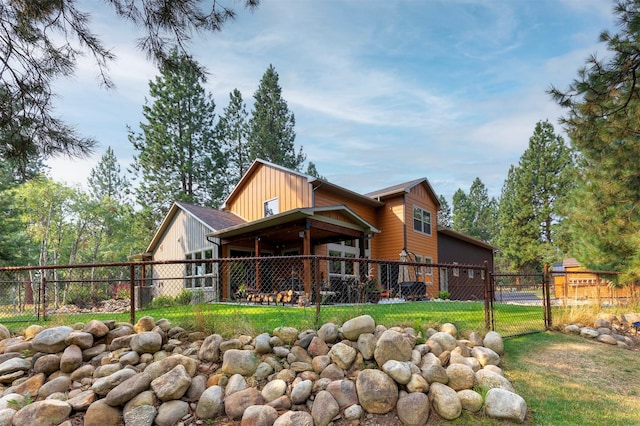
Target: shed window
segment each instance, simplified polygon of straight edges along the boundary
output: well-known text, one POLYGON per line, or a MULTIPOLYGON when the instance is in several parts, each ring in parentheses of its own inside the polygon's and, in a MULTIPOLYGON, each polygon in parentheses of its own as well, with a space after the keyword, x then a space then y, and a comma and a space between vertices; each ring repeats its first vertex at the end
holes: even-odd
POLYGON ((275 199, 268 200, 264 202, 264 217, 266 217, 280 213, 279 212, 279 205, 278 198, 273 198, 275 199))
POLYGON ((413 206, 413 223, 414 231, 422 233, 428 235, 432 235, 431 228, 431 212, 425 210, 417 206, 413 206))

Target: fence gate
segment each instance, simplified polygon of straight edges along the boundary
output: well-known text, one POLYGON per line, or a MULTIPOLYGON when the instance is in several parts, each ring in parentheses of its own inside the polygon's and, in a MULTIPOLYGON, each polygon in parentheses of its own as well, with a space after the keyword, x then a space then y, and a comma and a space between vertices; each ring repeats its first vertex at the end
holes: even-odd
POLYGON ((488 314, 491 329, 498 332, 504 337, 544 331, 552 326, 551 309, 550 284, 547 273, 535 274, 507 274, 493 273, 489 281, 488 314))

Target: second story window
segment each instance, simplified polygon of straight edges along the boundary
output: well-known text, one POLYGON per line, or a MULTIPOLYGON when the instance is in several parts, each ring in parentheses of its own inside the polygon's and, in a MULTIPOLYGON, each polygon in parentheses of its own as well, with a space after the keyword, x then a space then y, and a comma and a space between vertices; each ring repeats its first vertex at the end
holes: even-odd
POLYGON ((413 226, 415 231, 428 235, 431 235, 431 212, 428 211, 414 205, 413 210, 413 226))
POLYGON ((279 205, 278 198, 273 198, 273 199, 265 201, 264 204, 264 217, 266 217, 280 213, 279 212, 279 205))

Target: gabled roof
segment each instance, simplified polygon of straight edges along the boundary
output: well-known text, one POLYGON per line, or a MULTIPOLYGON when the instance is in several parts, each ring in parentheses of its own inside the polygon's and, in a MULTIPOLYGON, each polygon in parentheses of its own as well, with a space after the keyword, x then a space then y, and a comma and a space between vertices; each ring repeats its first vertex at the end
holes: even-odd
POLYGON ((257 220, 236 225, 226 229, 218 230, 208 234, 207 237, 213 237, 226 238, 257 231, 270 227, 290 223, 298 219, 314 218, 316 220, 328 223, 339 224, 344 227, 355 229, 365 229, 374 233, 380 233, 380 231, 346 206, 341 205, 339 206, 330 206, 314 208, 299 208, 290 210, 277 214, 265 217, 257 220), (354 224, 347 223, 342 221, 338 222, 334 219, 319 214, 317 213, 340 211, 347 217, 354 221, 354 224))
POLYGON ((166 231, 176 214, 181 210, 207 228, 211 232, 241 224, 247 221, 228 211, 222 211, 207 207, 199 206, 183 202, 175 202, 172 206, 159 227, 145 252, 151 253, 156 247, 162 236, 166 231))
POLYGON ((439 199, 426 177, 414 180, 395 185, 375 191, 365 194, 367 196, 379 200, 400 195, 404 193, 408 193, 415 187, 422 184, 426 187, 428 192, 433 199, 439 209, 441 206, 439 199))
POLYGON ((495 251, 498 248, 488 243, 457 231, 455 231, 449 228, 438 226, 438 235, 447 235, 453 238, 455 238, 472 244, 489 250, 495 251))

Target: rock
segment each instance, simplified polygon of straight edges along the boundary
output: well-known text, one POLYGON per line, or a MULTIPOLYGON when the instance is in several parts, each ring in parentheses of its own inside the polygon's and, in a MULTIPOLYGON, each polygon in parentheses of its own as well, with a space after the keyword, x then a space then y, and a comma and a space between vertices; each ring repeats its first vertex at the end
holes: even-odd
POLYGON ((472 356, 477 359, 482 366, 489 365, 500 365, 500 356, 496 352, 491 349, 479 346, 472 349, 472 356))
POLYGON ((11 337, 11 334, 7 327, 2 324, 0 324, 0 340, 2 340, 7 339, 11 337))
POLYGON ((105 399, 106 403, 111 406, 116 406, 123 405, 137 395, 144 391, 148 390, 152 380, 151 376, 148 374, 143 372, 134 375, 121 383, 108 392, 105 399))
POLYGON ((324 323, 317 332, 317 336, 325 342, 328 343, 333 343, 338 340, 339 333, 339 329, 335 324, 331 323, 324 323))
POLYGON ((21 358, 12 358, 0 364, 0 375, 4 375, 13 373, 17 371, 23 371, 21 372, 28 371, 31 367, 31 363, 29 360, 21 358))
POLYGON ((74 411, 86 411, 91 404, 97 400, 96 394, 91 390, 82 391, 66 401, 72 407, 74 411))
POLYGON ((228 396, 224 400, 224 406, 226 415, 232 419, 241 419, 247 407, 254 405, 260 405, 264 404, 264 400, 260 392, 254 388, 247 388, 247 389, 240 391, 228 396))
POLYGON ((600 333, 596 330, 592 328, 588 327, 584 327, 580 329, 580 336, 590 338, 594 338, 598 337, 600 333))
POLYGON ((426 425, 427 423, 430 412, 430 404, 429 397, 423 393, 418 392, 414 393, 404 393, 400 395, 397 404, 397 414, 403 425, 410 426, 419 426, 426 425))
POLYGON ((57 425, 65 420, 71 413, 71 406, 66 402, 53 399, 37 401, 30 404, 19 410, 14 416, 12 421, 14 426, 53 425, 57 425))
POLYGON ((311 413, 315 426, 327 426, 340 411, 339 405, 330 393, 326 391, 320 391, 315 397, 311 411, 311 413))
POLYGON ((32 346, 35 351, 47 353, 54 353, 61 352, 67 345, 65 341, 69 334, 74 331, 71 327, 65 326, 52 327, 54 328, 45 329, 38 333, 32 340, 32 346))
POLYGON ((409 339, 406 339, 404 335, 394 330, 389 329, 383 332, 379 339, 377 341, 374 356, 375 360, 379 367, 389 360, 406 361, 410 361, 413 347, 409 339))
POLYGON ((102 377, 93 382, 91 389, 98 395, 102 397, 106 396, 110 391, 121 383, 128 379, 137 374, 134 370, 126 368, 117 371, 105 377, 102 377))
POLYGON ((227 383, 225 387, 225 394, 230 395, 238 391, 248 388, 247 382, 243 376, 239 374, 234 374, 229 378, 227 383))
POLYGON ((457 329, 455 325, 451 323, 443 323, 440 328, 440 332, 448 333, 449 334, 455 338, 459 337, 458 336, 458 332, 457 329))
POLYGON ((564 328, 564 332, 568 334, 580 334, 580 327, 576 326, 578 325, 570 324, 572 325, 568 325, 564 328))
POLYGON ((187 372, 183 365, 179 364, 173 369, 159 377, 151 381, 150 387, 161 401, 167 401, 181 398, 185 393, 191 384, 191 378, 187 372))
POLYGON ((84 426, 96 426, 117 425, 122 424, 123 418, 123 414, 120 408, 110 406, 103 400, 98 400, 89 406, 84 417, 84 426))
POLYGON ((33 365, 33 369, 35 373, 43 373, 47 375, 59 370, 60 366, 60 356, 56 354, 49 354, 38 357, 33 365))
POLYGON ((272 334, 277 337, 281 339, 284 343, 289 345, 293 344, 296 340, 298 336, 299 332, 296 328, 283 326, 284 327, 278 327, 274 329, 272 334))
POLYGON ((515 391, 511 383, 504 377, 492 371, 484 369, 482 369, 475 373, 476 379, 476 383, 482 388, 486 390, 494 388, 501 388, 507 390, 511 392, 515 392, 515 391))
POLYGON ((430 385, 429 398, 436 413, 446 420, 453 420, 461 416, 462 409, 462 405, 459 397, 456 391, 445 385, 440 383, 434 383, 430 385))
POLYGON ((284 380, 276 379, 266 384, 263 388, 261 392, 263 397, 266 402, 270 402, 282 396, 286 392, 287 388, 287 384, 284 380))
POLYGON ((278 417, 278 413, 275 408, 265 405, 255 405, 247 408, 243 414, 241 422, 241 426, 272 426, 278 417))
POLYGON ((45 399, 51 395, 58 392, 65 393, 71 386, 71 379, 67 376, 61 376, 51 379, 45 383, 39 388, 37 392, 37 396, 41 399, 45 399))
POLYGON ((376 345, 376 340, 375 336, 371 333, 363 333, 358 337, 357 344, 358 350, 362 355, 364 360, 369 360, 373 359, 376 345))
POLYGON ((408 392, 424 392, 424 393, 428 392, 429 386, 428 381, 421 375, 416 373, 412 373, 410 381, 406 384, 406 388, 408 392))
POLYGON ((461 402, 463 409, 473 413, 478 412, 482 408, 483 404, 482 396, 478 393, 470 389, 465 389, 458 391, 458 396, 461 402))
POLYGON ((215 385, 217 386, 212 386, 206 389, 201 396, 197 404, 195 413, 198 418, 205 419, 210 418, 212 419, 224 412, 224 404, 223 395, 224 393, 222 387, 215 385))
POLYGON ((240 374, 244 376, 252 376, 260 362, 259 358, 256 357, 253 351, 232 349, 225 352, 223 356, 222 372, 223 372, 229 375, 236 374, 240 374))
POLYGON ((263 333, 255 337, 255 350, 256 354, 262 354, 271 353, 272 349, 270 342, 270 337, 268 333, 263 333))
POLYGON ((483 340, 483 346, 487 348, 492 350, 499 355, 504 355, 504 346, 502 336, 498 333, 494 331, 488 331, 483 340))
POLYGON ((363 410, 361 406, 357 404, 348 407, 344 409, 344 418, 347 420, 351 421, 355 421, 359 420, 362 416, 363 412, 363 410))
POLYGON ((595 338, 596 341, 612 345, 618 345, 618 341, 612 336, 608 334, 601 334, 595 338))
POLYGON ((385 414, 394 409, 398 398, 398 388, 395 382, 383 371, 371 369, 366 369, 359 373, 356 380, 356 388, 360 404, 366 412, 374 414, 385 414))
POLYGON ((350 380, 337 380, 329 383, 326 388, 326 391, 330 393, 338 404, 340 411, 359 402, 355 383, 350 380))
POLYGON ((434 383, 438 383, 447 384, 449 380, 446 369, 439 364, 430 364, 425 366, 421 369, 422 375, 427 381, 430 384, 434 383))
POLYGON ((447 385, 455 391, 459 391, 465 389, 472 389, 475 383, 475 374, 473 370, 469 366, 461 364, 452 364, 447 367, 446 372, 449 379, 447 385))
POLYGON ((182 365, 185 369, 188 375, 191 377, 195 376, 199 362, 192 358, 179 354, 175 354, 168 357, 152 363, 146 367, 144 371, 150 375, 153 379, 157 378, 171 370, 178 365, 182 365))
MULTIPOLYGON (((428 338, 426 344, 431 347, 431 343, 434 342, 438 344, 443 351, 450 351, 454 350, 457 346, 457 341, 455 337, 448 333, 444 332, 437 332, 428 338)), ((436 354, 437 357, 439 354, 436 354)))
POLYGON ((82 364, 83 360, 82 352, 81 348, 74 344, 72 344, 65 349, 60 359, 60 370, 65 373, 70 373, 74 371, 79 368, 82 364))
POLYGON ((152 330, 155 326, 155 322, 153 318, 149 316, 145 316, 141 318, 140 318, 134 326, 133 329, 136 333, 148 332, 152 330))
POLYGON ((37 374, 25 380, 21 383, 13 388, 13 392, 25 395, 28 394, 32 396, 37 396, 40 388, 44 383, 46 378, 44 374, 37 374))
POLYGON ((6 408, 4 409, 0 409, 0 425, 3 426, 11 426, 13 423, 13 418, 16 412, 16 410, 10 408, 6 408))
POLYGON ((382 366, 382 370, 386 373, 395 381, 400 384, 405 385, 408 383, 411 378, 411 370, 408 363, 394 360, 389 360, 382 366))
POLYGON ((83 327, 82 332, 90 334, 96 338, 101 338, 107 335, 109 329, 105 323, 101 321, 95 320, 91 320, 83 327))
POLYGON ((307 350, 310 356, 313 357, 329 354, 329 348, 326 342, 318 336, 314 336, 311 340, 307 350))
POLYGON ((136 408, 124 414, 124 422, 125 426, 152 426, 156 417, 157 413, 157 409, 152 406, 146 405, 144 406, 136 407, 136 408))
POLYGON ((356 357, 357 351, 352 347, 340 342, 341 343, 334 344, 330 350, 329 355, 333 363, 342 369, 347 370, 351 367, 356 357))
POLYGON ((291 392, 291 402, 294 404, 302 404, 308 399, 312 392, 313 382, 310 380, 303 380, 294 386, 291 392))
POLYGON ((375 330, 375 321, 371 316, 367 315, 361 315, 345 322, 342 326, 342 334, 344 338, 353 341, 357 341, 359 336, 364 333, 373 333, 375 330))
POLYGON ((82 350, 88 349, 92 347, 94 343, 94 336, 87 332, 82 332, 74 331, 69 334, 65 340, 65 343, 70 346, 71 345, 76 345, 82 350))
POLYGON ((179 424, 180 420, 189 413, 189 405, 186 401, 178 400, 173 400, 162 403, 158 408, 158 411, 155 420, 155 426, 174 426, 179 424))
POLYGON ((273 426, 314 426, 314 422, 312 417, 309 413, 302 411, 287 411, 279 417, 273 424, 273 426))
POLYGON ((131 349, 139 354, 150 353, 156 353, 161 349, 162 345, 162 336, 156 332, 150 331, 141 332, 133 336, 130 343, 131 349))
POLYGON ((508 390, 497 388, 489 390, 486 395, 485 404, 485 412, 489 417, 521 423, 524 421, 526 415, 527 407, 526 403, 522 397, 508 390))

